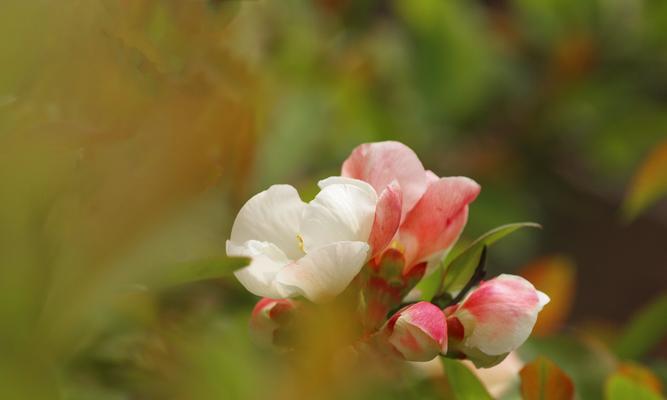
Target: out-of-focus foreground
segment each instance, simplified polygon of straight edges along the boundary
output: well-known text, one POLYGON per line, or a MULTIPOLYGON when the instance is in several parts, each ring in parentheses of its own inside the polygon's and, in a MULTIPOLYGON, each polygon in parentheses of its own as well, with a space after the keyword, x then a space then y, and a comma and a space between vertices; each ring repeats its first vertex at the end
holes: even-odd
MULTIPOLYGON (((667 3, 636 0, 454 1, 426 0, 246 0, 68 0, 63 2, 4 0, 0 6, 0 250, 0 399, 81 399, 408 398, 456 397, 457 383, 466 381, 452 365, 426 370, 408 365, 345 367, 331 356, 346 341, 345 314, 333 309, 303 331, 305 354, 282 355, 253 345, 247 333, 248 312, 257 299, 244 291, 230 273, 240 265, 224 257, 224 243, 238 208, 250 195, 274 183, 289 183, 313 195, 317 179, 339 174, 339 164, 358 143, 390 139, 406 142, 437 175, 467 175, 483 185, 461 243, 501 223, 526 220, 541 222, 543 231, 518 234, 489 249, 488 262, 491 272, 510 271, 524 276, 551 297, 532 338, 516 356, 526 362, 540 355, 550 358, 571 377, 581 399, 618 398, 620 392, 658 397, 667 376, 665 340, 667 301, 667 95, 667 3)), ((518 373, 501 379, 503 398, 519 397, 518 373)), ((494 379, 481 376, 490 391, 494 379)))

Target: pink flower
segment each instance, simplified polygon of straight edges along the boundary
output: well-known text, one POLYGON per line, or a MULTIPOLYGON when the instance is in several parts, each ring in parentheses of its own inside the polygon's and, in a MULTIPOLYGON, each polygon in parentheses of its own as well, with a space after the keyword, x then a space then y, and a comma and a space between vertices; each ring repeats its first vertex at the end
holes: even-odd
POLYGON ((445 310, 450 333, 450 342, 452 350, 461 352, 479 367, 487 367, 497 364, 510 352, 518 348, 529 336, 534 326, 539 312, 550 300, 547 295, 535 289, 531 283, 518 276, 503 274, 493 279, 483 282, 469 293, 458 305, 450 306, 445 310))
POLYGON ((290 323, 293 315, 293 312, 297 305, 295 301, 288 299, 277 299, 263 298, 254 307, 251 315, 250 324, 250 332, 256 342, 266 346, 279 345, 281 329, 290 323))
POLYGON ((369 240, 372 257, 379 256, 390 243, 403 251, 406 261, 406 270, 421 262, 428 262, 430 272, 454 245, 465 225, 468 213, 468 204, 474 200, 480 191, 479 185, 471 179, 464 177, 437 177, 433 172, 425 170, 415 153, 402 143, 390 141, 375 143, 363 144, 354 149, 343 165, 342 176, 358 179, 369 183, 379 195, 373 227, 369 240))
POLYGON ((410 361, 429 361, 441 353, 447 352, 447 327, 443 312, 436 306, 428 302, 419 302, 406 307, 395 313, 384 325, 380 333, 380 337, 386 339, 387 344, 404 359, 410 361))

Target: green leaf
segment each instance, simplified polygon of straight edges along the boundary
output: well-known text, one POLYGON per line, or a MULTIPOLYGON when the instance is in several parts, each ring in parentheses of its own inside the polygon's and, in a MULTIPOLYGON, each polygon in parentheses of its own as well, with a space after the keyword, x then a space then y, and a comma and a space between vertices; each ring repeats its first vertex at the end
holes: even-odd
POLYGON ((571 378, 552 361, 544 357, 539 357, 524 366, 519 373, 521 378, 521 392, 523 400, 570 400, 574 398, 574 386, 571 378))
POLYGON ((605 396, 606 400, 626 400, 630 399, 635 400, 660 400, 664 398, 642 383, 618 373, 612 375, 608 380, 605 386, 605 396))
POLYGON ((167 288, 202 280, 220 278, 229 275, 235 270, 248 265, 250 259, 242 257, 221 257, 219 258, 214 258, 182 263, 171 266, 165 270, 164 274, 155 282, 149 286, 153 288, 167 288))
POLYGON ((504 225, 491 230, 478 238, 470 245, 451 261, 449 265, 443 267, 442 280, 439 288, 436 292, 436 297, 446 294, 453 299, 457 297, 466 287, 474 276, 482 259, 485 247, 489 246, 508 235, 522 228, 541 228, 541 225, 530 222, 523 222, 504 225))
POLYGON ((664 293, 651 303, 638 312, 638 313, 629 324, 614 346, 614 350, 617 355, 622 358, 635 359, 642 357, 662 340, 667 334, 667 300, 667 293, 664 293))
POLYGON ((484 386, 470 369, 457 360, 441 357, 451 394, 450 398, 457 400, 466 400, 471 399, 480 400, 493 399, 484 386))

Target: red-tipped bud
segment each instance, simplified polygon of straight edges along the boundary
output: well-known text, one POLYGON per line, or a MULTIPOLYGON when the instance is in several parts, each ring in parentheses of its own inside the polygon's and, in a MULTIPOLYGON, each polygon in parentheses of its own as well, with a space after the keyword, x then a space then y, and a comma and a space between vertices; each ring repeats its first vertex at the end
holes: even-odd
POLYGON ((386 339, 387 343, 404 359, 410 361, 428 361, 447 350, 447 328, 444 314, 438 307, 428 302, 419 302, 401 309, 389 319, 382 329, 381 337, 386 339))
POLYGON ((534 288, 530 282, 518 276, 504 274, 483 283, 474 289, 457 305, 448 307, 445 311, 450 329, 450 344, 453 350, 463 353, 479 367, 489 367, 498 363, 509 353, 523 344, 530 334, 536 321, 538 313, 549 300, 548 296, 534 288))
POLYGON ((262 298, 255 306, 252 312, 250 322, 250 330, 253 337, 259 344, 270 346, 280 346, 280 334, 291 321, 297 304, 295 301, 288 299, 280 299, 262 298))

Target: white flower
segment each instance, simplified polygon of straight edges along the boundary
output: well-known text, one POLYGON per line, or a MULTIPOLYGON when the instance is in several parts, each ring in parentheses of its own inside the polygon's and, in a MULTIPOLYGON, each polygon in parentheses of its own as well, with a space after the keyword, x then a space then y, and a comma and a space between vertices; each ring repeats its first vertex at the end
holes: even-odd
POLYGON ((255 295, 272 298, 287 298, 301 295, 315 302, 322 302, 330 299, 341 293, 358 273, 370 256, 368 240, 372 230, 378 196, 370 185, 362 181, 350 178, 332 177, 319 182, 320 192, 310 203, 303 203, 294 187, 287 185, 275 185, 248 200, 237 216, 232 229, 231 238, 227 242, 227 255, 232 256, 244 256, 252 258, 250 265, 234 273, 243 286, 255 295))

